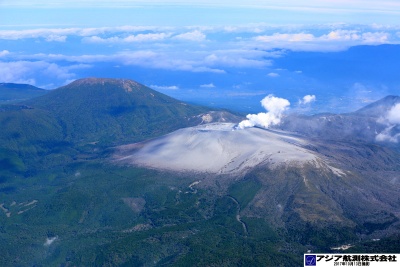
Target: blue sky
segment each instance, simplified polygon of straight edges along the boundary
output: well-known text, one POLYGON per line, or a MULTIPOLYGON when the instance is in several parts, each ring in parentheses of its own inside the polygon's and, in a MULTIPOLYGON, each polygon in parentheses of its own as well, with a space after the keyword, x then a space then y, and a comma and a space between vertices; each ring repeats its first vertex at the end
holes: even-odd
MULTIPOLYGON (((350 101, 359 106, 390 93, 395 94, 399 91, 398 80, 392 75, 394 68, 390 54, 398 51, 380 46, 389 44, 395 46, 400 43, 400 4, 396 1, 292 1, 208 1, 94 1, 90 0, 72 1, 46 1, 0 0, 0 82, 28 83, 47 89, 52 89, 66 84, 76 79, 89 76, 127 78, 136 80, 162 92, 187 101, 219 106, 234 107, 240 110, 253 109, 259 106, 259 99, 270 93, 287 97, 293 103, 300 103, 303 96, 309 94, 316 95, 315 107, 343 111, 348 110, 350 101), (353 49, 362 46, 376 48, 371 56, 371 50, 353 49), (334 69, 337 75, 325 75, 324 70, 334 69), (353 70, 358 70, 357 75, 348 75, 353 70), (375 71, 379 62, 379 72, 375 71)), ((314 108, 298 106, 305 113, 314 108)))
POLYGON ((272 1, 268 0, 224 1, 193 0, 189 1, 126 1, 122 0, 110 1, 91 0, 69 1, 40 0, 36 1, 14 0, 1 0, 0 5, 2 11, 2 25, 35 24, 57 25, 68 24, 98 26, 108 26, 123 23, 138 23, 150 25, 161 25, 188 26, 188 24, 235 24, 264 22, 271 23, 335 23, 339 22, 350 23, 392 23, 396 21, 400 12, 400 5, 398 1, 344 0, 310 0, 306 1, 290 0, 272 1), (105 21, 104 15, 108 16, 105 21))

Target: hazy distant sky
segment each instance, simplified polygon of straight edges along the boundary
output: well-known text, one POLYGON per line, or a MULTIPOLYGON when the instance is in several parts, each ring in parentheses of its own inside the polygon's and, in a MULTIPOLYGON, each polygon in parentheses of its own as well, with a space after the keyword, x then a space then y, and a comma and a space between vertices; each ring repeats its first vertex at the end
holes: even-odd
POLYGON ((112 26, 124 24, 135 24, 181 26, 196 25, 225 25, 262 22, 274 24, 289 23, 329 23, 392 24, 397 23, 400 13, 400 1, 342 0, 309 0, 305 1, 293 0, 272 1, 268 0, 251 0, 241 1, 237 0, 225 1, 198 0, 184 1, 130 1, 118 0, 114 1, 88 0, 55 1, 49 0, 28 1, 24 0, 0 0, 0 25, 5 26, 51 25, 102 26, 112 26))
POLYGON ((259 99, 271 93, 285 96, 299 103, 305 95, 316 95, 316 104, 326 107, 322 100, 336 98, 332 107, 339 105, 345 98, 361 105, 389 93, 400 91, 397 72, 398 65, 391 53, 393 49, 383 46, 371 55, 366 49, 346 51, 350 48, 364 46, 373 47, 386 44, 400 45, 400 1, 340 0, 290 0, 272 1, 240 0, 220 1, 203 0, 181 1, 155 1, 47 0, 0 0, 0 82, 28 83, 44 88, 52 89, 82 77, 96 76, 134 79, 164 93, 190 101, 239 101, 243 107, 251 97, 258 100, 253 102, 259 108, 259 99))

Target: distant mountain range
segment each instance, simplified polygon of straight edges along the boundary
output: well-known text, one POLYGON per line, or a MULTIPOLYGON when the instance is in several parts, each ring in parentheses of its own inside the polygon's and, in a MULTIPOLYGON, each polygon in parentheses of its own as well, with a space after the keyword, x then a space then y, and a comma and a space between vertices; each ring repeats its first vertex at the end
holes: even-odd
POLYGON ((44 95, 49 92, 49 91, 35 87, 31 85, 26 84, 4 83, 0 83, 0 104, 14 103, 19 102, 36 97, 44 95))
MULTIPOLYGON (((227 112, 214 112, 214 118, 210 114, 208 108, 187 104, 162 94, 131 80, 89 78, 76 81, 66 86, 50 91, 38 97, 11 105, 0 106, 0 121, 2 128, 0 135, 0 142, 5 153, 22 155, 23 161, 36 162, 38 155, 52 154, 56 151, 62 151, 64 156, 64 149, 86 149, 85 146, 102 148, 134 141, 138 141, 168 133, 179 128, 196 125, 202 123, 222 119, 227 112)), ((45 91, 25 85, 13 85, 13 88, 20 88, 24 91, 40 92, 45 91)), ((234 118, 234 114, 227 117, 234 118)))
POLYGON ((389 96, 354 112, 345 114, 291 115, 283 118, 281 124, 271 129, 252 128, 239 130, 234 126, 244 118, 229 112, 191 105, 166 96, 134 81, 121 79, 86 78, 25 101, 0 106, 0 232, 1 266, 88 266, 154 266, 159 265, 196 266, 295 266, 302 265, 303 253, 309 250, 316 252, 332 252, 334 247, 350 243, 353 247, 345 252, 400 253, 398 242, 400 234, 400 157, 398 144, 392 140, 380 141, 376 138, 379 133, 396 136, 398 129, 381 122, 391 109, 400 103, 400 97, 389 96))
MULTIPOLYGON (((282 124, 278 125, 276 128, 293 132, 312 138, 317 138, 327 140, 360 141, 375 143, 377 135, 382 132, 387 128, 386 124, 382 122, 379 118, 384 118, 389 110, 395 105, 400 103, 400 96, 388 96, 380 100, 370 104, 352 113, 338 114, 317 114, 312 116, 296 115, 289 116, 283 120, 282 124)), ((400 132, 400 131, 395 129, 396 132, 390 133, 394 135, 400 132)))

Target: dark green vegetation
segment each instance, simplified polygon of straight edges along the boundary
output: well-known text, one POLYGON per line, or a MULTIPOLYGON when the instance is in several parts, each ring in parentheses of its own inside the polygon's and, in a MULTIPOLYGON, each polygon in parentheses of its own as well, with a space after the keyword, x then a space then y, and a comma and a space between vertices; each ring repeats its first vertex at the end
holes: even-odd
MULTIPOLYGON (((356 246, 350 249, 355 252, 400 252, 398 244, 399 222, 393 211, 399 208, 398 184, 400 161, 396 151, 373 144, 333 142, 329 144, 322 142, 309 147, 335 162, 337 167, 349 171, 347 175, 337 175, 333 171, 316 169, 311 166, 270 169, 263 167, 256 168, 240 176, 164 172, 134 167, 118 166, 111 163, 109 157, 113 146, 140 141, 167 133, 179 128, 203 123, 202 113, 211 113, 205 108, 188 105, 158 93, 133 81, 102 79, 83 79, 34 99, 15 105, 2 106, 0 112, 0 230, 0 266, 292 266, 301 266, 305 251, 330 252, 332 247, 350 243, 356 246), (373 242, 372 236, 381 234, 389 237, 373 242)), ((212 115, 222 120, 222 113, 212 115)))
POLYGON ((36 109, 44 110, 58 119, 58 125, 62 127, 62 131, 65 140, 77 144, 97 143, 108 146, 128 142, 134 142, 168 133, 179 128, 189 126, 199 122, 194 117, 199 114, 207 111, 207 109, 186 104, 162 94, 133 81, 91 78, 76 81, 39 98, 26 102, 27 105, 32 106, 36 109))
MULTIPOLYGON (((96 163, 80 163, 66 166, 62 169, 43 172, 28 179, 20 178, 13 184, 17 187, 13 193, 4 193, 2 198, 3 208, 8 210, 9 216, 0 216, 1 228, 1 266, 50 265, 84 266, 121 265, 131 266, 173 264, 179 266, 201 266, 213 264, 221 266, 244 265, 256 265, 291 266, 300 264, 300 258, 280 252, 288 244, 269 225, 265 219, 257 218, 244 218, 248 229, 248 234, 244 233, 242 226, 236 219, 237 204, 228 197, 216 195, 207 190, 199 189, 194 192, 188 187, 194 177, 169 173, 163 173, 141 169, 120 167, 96 163), (46 239, 56 238, 52 244, 44 246, 46 239)), ((300 245, 292 244, 297 250, 302 249, 300 245)))
MULTIPOLYGON (((131 266, 301 266, 303 254, 309 249, 316 252, 331 252, 331 247, 349 243, 357 245, 363 230, 341 224, 305 222, 292 206, 294 201, 302 197, 297 194, 283 208, 286 214, 282 218, 282 225, 271 221, 272 214, 268 215, 259 212, 259 216, 252 215, 251 199, 260 192, 262 197, 267 189, 260 184, 276 178, 277 173, 250 173, 237 183, 232 181, 227 190, 213 187, 188 186, 198 179, 210 179, 205 175, 180 174, 128 167, 119 167, 97 160, 69 164, 62 167, 40 172, 28 178, 20 176, 14 177, 13 188, 2 192, 2 209, 0 219, 1 226, 0 231, 1 266, 131 266), (237 186, 242 186, 249 191, 239 191, 237 186), (245 229, 237 217, 240 213, 245 229), (45 243, 50 240, 55 240, 50 244, 45 243)), ((368 251, 376 253, 384 250, 391 253, 400 251, 391 240, 379 242, 360 243, 357 251, 368 251)), ((212 177, 224 179, 228 177, 212 177)))
POLYGON ((26 100, 40 96, 44 95, 49 92, 47 91, 30 85, 22 84, 4 83, 0 83, 0 104, 8 104, 20 102, 26 100))
POLYGON ((115 145, 138 141, 168 133, 179 128, 194 125, 200 123, 202 118, 197 116, 208 109, 186 104, 159 93, 133 81, 125 80, 99 79, 91 78, 76 81, 40 97, 16 105, 0 107, 0 123, 2 127, 0 134, 0 142, 5 153, 17 155, 21 161, 29 166, 29 170, 71 162, 77 158, 94 158, 106 148, 115 145))

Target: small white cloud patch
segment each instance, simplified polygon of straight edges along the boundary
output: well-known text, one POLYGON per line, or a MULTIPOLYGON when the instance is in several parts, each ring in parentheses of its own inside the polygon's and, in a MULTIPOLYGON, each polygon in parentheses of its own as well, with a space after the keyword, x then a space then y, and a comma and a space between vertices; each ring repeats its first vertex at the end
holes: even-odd
POLYGON ((387 126, 381 133, 377 134, 376 139, 376 141, 383 142, 387 142, 398 143, 400 138, 400 133, 393 132, 397 126, 400 126, 400 103, 398 103, 391 108, 384 117, 382 117, 377 121, 379 122, 387 125, 387 126))
POLYGON ((215 88, 215 85, 212 83, 208 84, 205 84, 199 86, 202 88, 215 88))
POLYGON ((391 108, 387 114, 386 118, 389 123, 392 124, 400 124, 400 103, 398 103, 391 108))
POLYGON ((270 72, 272 73, 269 73, 266 75, 273 78, 281 76, 277 73, 270 72))
POLYGON ((151 85, 150 88, 152 88, 156 90, 178 90, 179 88, 179 87, 174 85, 170 86, 165 86, 151 85))
POLYGON ((10 54, 11 53, 7 50, 2 50, 4 51, 0 51, 0 57, 6 56, 10 54))
POLYGON ((142 34, 132 35, 132 34, 126 37, 120 37, 116 36, 105 38, 104 38, 97 36, 86 37, 82 40, 88 43, 124 43, 145 42, 152 42, 161 41, 166 39, 170 37, 172 35, 169 33, 148 33, 146 34, 142 34))
POLYGON ((303 105, 306 105, 311 103, 315 101, 316 101, 316 96, 314 95, 308 95, 304 96, 302 100, 299 100, 299 103, 303 105))
POLYGON ((400 137, 400 133, 391 135, 391 131, 394 127, 395 126, 390 126, 388 127, 376 136, 376 141, 381 142, 387 142, 398 143, 400 137))

